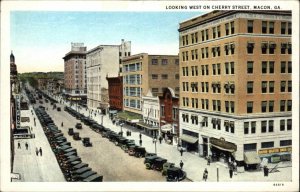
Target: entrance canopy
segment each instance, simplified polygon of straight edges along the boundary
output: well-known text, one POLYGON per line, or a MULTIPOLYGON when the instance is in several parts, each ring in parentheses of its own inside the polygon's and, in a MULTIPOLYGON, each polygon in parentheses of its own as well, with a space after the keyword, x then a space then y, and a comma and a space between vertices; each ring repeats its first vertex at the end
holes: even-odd
POLYGON ((248 152, 244 152, 244 160, 246 164, 257 164, 261 163, 261 160, 258 155, 256 151, 246 151, 248 152))
POLYGON ((147 124, 143 122, 140 122, 136 124, 147 129, 152 130, 158 130, 158 127, 157 126, 153 126, 149 124, 147 124))
POLYGON ((236 151, 237 150, 237 146, 234 144, 226 141, 222 139, 212 138, 214 137, 210 138, 210 145, 216 148, 220 149, 224 151, 227 151, 232 153, 236 151))
POLYGON ((184 134, 182 134, 180 138, 181 138, 181 140, 185 141, 192 144, 196 143, 198 140, 198 138, 194 137, 184 134))
POLYGON ((167 124, 162 126, 161 127, 161 131, 165 133, 168 131, 171 131, 172 129, 172 125, 171 124, 167 124))

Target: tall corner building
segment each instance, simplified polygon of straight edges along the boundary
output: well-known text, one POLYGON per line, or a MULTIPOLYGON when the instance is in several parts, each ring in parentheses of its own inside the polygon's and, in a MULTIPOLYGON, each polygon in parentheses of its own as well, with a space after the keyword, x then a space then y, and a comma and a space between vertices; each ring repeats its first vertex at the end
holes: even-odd
POLYGON ((253 164, 258 164, 261 159, 266 158, 272 162, 291 159, 292 145, 292 59, 292 45, 291 38, 292 34, 291 11, 214 11, 180 23, 179 27, 180 81, 180 126, 181 142, 188 150, 198 152, 201 157, 211 155, 216 159, 225 161, 233 157, 238 163, 253 164))
POLYGON ((65 95, 68 100, 73 101, 84 103, 86 102, 87 93, 86 82, 86 48, 83 43, 71 43, 71 51, 69 52, 63 57, 64 61, 64 77, 65 91, 65 95))
POLYGON ((97 109, 101 109, 103 113, 107 111, 109 107, 108 92, 108 82, 106 79, 107 76, 113 77, 117 77, 122 72, 122 68, 121 59, 131 55, 131 41, 125 41, 123 38, 120 45, 100 45, 92 49, 87 51, 87 104, 89 108, 97 109))

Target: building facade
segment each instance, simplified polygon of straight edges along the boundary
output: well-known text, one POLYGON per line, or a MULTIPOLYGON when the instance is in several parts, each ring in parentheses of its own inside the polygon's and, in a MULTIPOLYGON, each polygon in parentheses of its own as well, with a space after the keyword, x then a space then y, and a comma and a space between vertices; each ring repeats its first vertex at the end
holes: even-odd
POLYGON ((108 81, 108 85, 109 105, 110 106, 109 109, 111 110, 115 110, 122 111, 123 109, 123 78, 120 76, 116 77, 106 77, 107 81, 108 81))
POLYGON ((148 93, 144 96, 142 96, 142 111, 143 111, 142 115, 143 117, 143 121, 138 123, 137 125, 144 129, 144 132, 152 137, 158 138, 156 137, 159 135, 160 119, 160 111, 159 100, 158 96, 153 96, 151 90, 148 90, 148 93))
POLYGON ((180 46, 180 132, 182 139, 182 143, 192 150, 199 152, 200 156, 212 155, 218 159, 226 160, 230 157, 236 159, 239 163, 254 164, 259 162, 250 162, 249 154, 274 161, 274 154, 279 155, 282 160, 290 158, 292 142, 292 81, 291 76, 292 72, 291 11, 214 11, 209 13, 181 23, 179 28, 180 46))
POLYGON ((87 104, 89 108, 108 110, 109 106, 109 102, 107 98, 108 98, 108 91, 102 93, 103 88, 108 89, 108 83, 105 76, 116 76, 120 73, 121 61, 122 58, 131 54, 131 41, 125 41, 122 39, 121 45, 100 45, 92 49, 87 52, 87 104))
POLYGON ((64 75, 65 95, 66 99, 76 102, 80 102, 85 103, 86 101, 87 94, 86 73, 86 52, 87 48, 85 47, 83 43, 71 43, 71 51, 69 52, 63 57, 64 61, 64 75))
POLYGON ((177 55, 149 55, 146 53, 141 53, 122 59, 122 63, 123 67, 122 71, 123 77, 123 96, 124 110, 130 112, 142 115, 142 96, 146 96, 146 95, 150 89, 153 95, 153 96, 157 96, 162 95, 163 91, 169 87, 170 87, 179 93, 179 73, 178 75, 179 67, 179 60, 177 55))
POLYGON ((164 138, 172 144, 176 145, 178 144, 179 132, 179 95, 174 93, 176 92, 173 89, 168 87, 164 92, 162 96, 159 97, 160 109, 160 131, 163 138, 164 138))

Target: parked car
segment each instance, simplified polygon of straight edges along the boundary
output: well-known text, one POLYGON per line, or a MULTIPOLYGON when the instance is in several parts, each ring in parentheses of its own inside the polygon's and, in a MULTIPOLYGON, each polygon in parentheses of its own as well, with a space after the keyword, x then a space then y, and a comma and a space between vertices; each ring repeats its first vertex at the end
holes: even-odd
POLYGON ((57 107, 57 111, 61 111, 61 107, 57 107))
POLYGON ((84 182, 102 182, 103 180, 103 176, 101 175, 96 174, 94 175, 93 175, 87 178, 82 180, 84 182))
POLYGON ((82 129, 82 124, 80 123, 76 123, 75 128, 80 129, 82 129))
POLYGON ((167 170, 166 181, 180 181, 186 178, 186 172, 184 172, 184 171, 177 167, 173 167, 168 169, 167 170))
POLYGON ((81 137, 80 137, 78 132, 74 132, 73 137, 74 140, 81 140, 81 137))
POLYGON ((86 137, 84 138, 83 138, 82 142, 85 147, 91 147, 92 145, 91 141, 90 143, 90 138, 86 137))
POLYGON ((173 163, 167 162, 163 164, 162 174, 163 176, 167 174, 167 169, 174 167, 176 165, 173 163))
POLYGON ((69 128, 68 131, 68 135, 72 136, 73 134, 74 136, 74 132, 73 128, 69 128))
POLYGON ((151 167, 151 168, 155 170, 160 171, 163 169, 163 165, 167 162, 167 159, 161 158, 158 158, 154 159, 154 161, 151 167))
POLYGON ((151 169, 151 168, 153 164, 155 159, 160 158, 157 156, 149 156, 145 158, 144 163, 146 167, 146 169, 151 169))

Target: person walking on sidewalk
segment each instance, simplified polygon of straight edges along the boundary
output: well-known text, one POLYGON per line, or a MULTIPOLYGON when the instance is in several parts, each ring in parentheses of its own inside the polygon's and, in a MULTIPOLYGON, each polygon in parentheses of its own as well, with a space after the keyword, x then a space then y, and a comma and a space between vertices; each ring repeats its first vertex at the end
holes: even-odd
POLYGON ((180 151, 181 156, 183 156, 183 148, 181 146, 180 151))
POLYGON ((182 169, 184 164, 182 160, 180 162, 180 168, 182 169))
POLYGON ((18 142, 18 149, 21 149, 21 145, 19 141, 18 142))
POLYGON ((229 173, 231 179, 233 175, 233 166, 231 164, 229 167, 229 173))
POLYGON ((36 146, 36 156, 38 156, 39 152, 38 148, 36 146))
POLYGON ((207 165, 210 165, 211 159, 209 155, 207 158, 207 165))
POLYGON ((42 157, 42 148, 40 146, 39 152, 42 157))
POLYGON ((63 127, 63 121, 61 124, 61 127, 63 127))
POLYGON ((208 172, 206 167, 203 173, 203 180, 206 181, 208 177, 208 172))
POLYGON ((26 141, 25 145, 27 151, 28 149, 28 143, 26 141))
POLYGON ((140 141, 142 138, 142 134, 140 132, 139 135, 140 141))
POLYGON ((140 146, 142 146, 142 139, 140 139, 139 142, 140 146))
POLYGON ((163 139, 161 135, 159 138, 160 145, 162 143, 162 139, 163 139))

